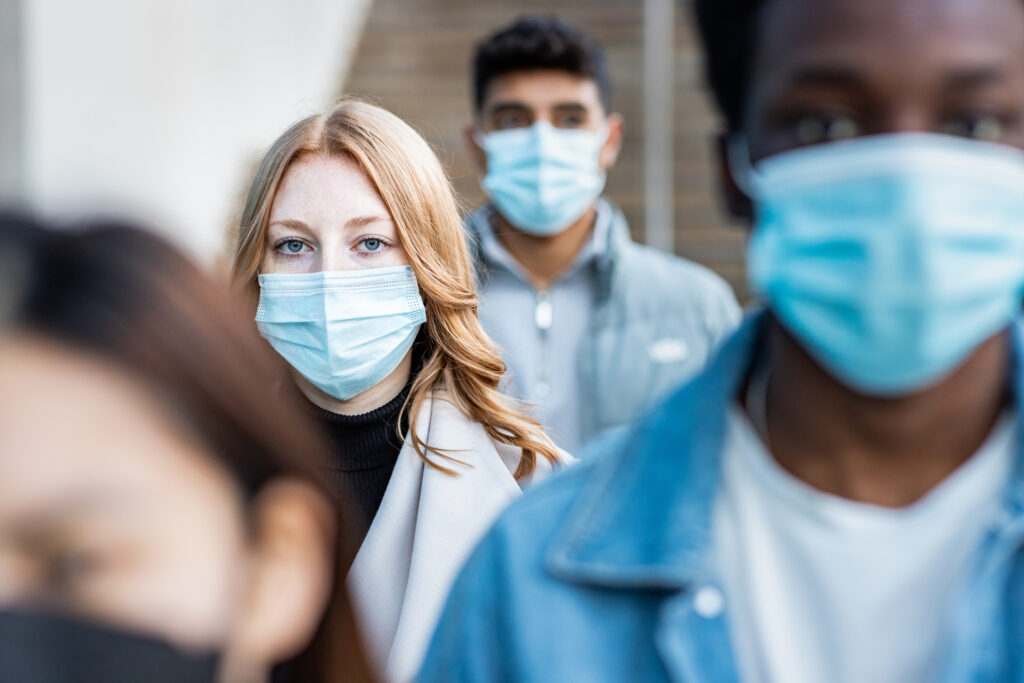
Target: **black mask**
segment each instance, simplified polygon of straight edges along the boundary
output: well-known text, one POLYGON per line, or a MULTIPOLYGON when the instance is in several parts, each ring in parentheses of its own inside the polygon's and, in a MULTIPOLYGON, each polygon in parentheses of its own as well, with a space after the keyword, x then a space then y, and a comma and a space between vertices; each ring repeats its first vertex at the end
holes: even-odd
POLYGON ((189 654, 159 640, 95 624, 81 619, 42 613, 22 612, 0 612, 0 683, 214 683, 218 668, 217 654, 189 654))

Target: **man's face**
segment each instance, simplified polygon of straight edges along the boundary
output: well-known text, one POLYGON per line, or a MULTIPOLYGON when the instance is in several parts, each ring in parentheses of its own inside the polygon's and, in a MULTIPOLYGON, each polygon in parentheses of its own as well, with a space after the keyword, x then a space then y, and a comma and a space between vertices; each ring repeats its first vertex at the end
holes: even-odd
POLYGON ((585 130, 598 133, 608 130, 608 139, 600 152, 599 164, 604 171, 614 164, 621 144, 622 120, 619 115, 606 113, 601 102, 599 89, 595 81, 562 71, 545 69, 511 72, 497 77, 490 82, 475 123, 467 128, 467 142, 472 155, 482 170, 486 170, 486 156, 476 143, 473 133, 476 129, 485 134, 497 131, 528 127, 544 120, 555 128, 585 130))
POLYGON ((759 20, 758 43, 747 106, 746 131, 754 160, 793 148, 866 135, 903 132, 934 132, 996 142, 1024 148, 1024 0, 768 0, 759 20))

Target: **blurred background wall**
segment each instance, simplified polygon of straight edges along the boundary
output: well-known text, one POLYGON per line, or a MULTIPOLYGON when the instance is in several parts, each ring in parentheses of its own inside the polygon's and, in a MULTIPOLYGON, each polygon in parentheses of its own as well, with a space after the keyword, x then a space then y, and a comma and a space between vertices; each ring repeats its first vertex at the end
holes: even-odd
POLYGON ((0 0, 0 199, 41 208, 48 212, 114 212, 136 216, 163 230, 207 264, 216 258, 250 171, 264 148, 293 120, 325 106, 336 96, 371 0, 63 0, 0 0))
POLYGON ((471 120, 470 60, 475 41, 523 13, 556 13, 579 25, 602 43, 608 53, 615 90, 613 107, 626 117, 626 137, 618 164, 610 173, 606 193, 624 209, 635 238, 675 252, 709 266, 725 277, 745 297, 746 291, 742 261, 744 231, 726 223, 718 201, 710 155, 717 123, 704 90, 699 52, 686 3, 669 0, 374 0, 348 79, 341 85, 345 91, 369 96, 412 123, 438 149, 464 202, 471 206, 483 200, 476 173, 462 145, 462 127, 471 120), (668 245, 661 231, 668 230, 672 238, 668 245))
POLYGON ((626 138, 620 161, 609 177, 607 194, 624 208, 635 237, 708 265, 726 277, 743 297, 742 229, 725 225, 715 192, 710 154, 715 123, 702 85, 699 56, 685 3, 675 0, 177 0, 0 0, 0 201, 25 203, 53 212, 79 210, 128 212, 151 222, 209 264, 223 249, 225 231, 237 215, 240 195, 261 152, 288 123, 327 104, 342 91, 369 96, 411 122, 438 149, 467 207, 482 201, 477 177, 462 146, 461 129, 471 119, 469 65, 474 41, 525 12, 557 12, 592 33, 607 49, 615 88, 614 107, 626 117, 626 138))

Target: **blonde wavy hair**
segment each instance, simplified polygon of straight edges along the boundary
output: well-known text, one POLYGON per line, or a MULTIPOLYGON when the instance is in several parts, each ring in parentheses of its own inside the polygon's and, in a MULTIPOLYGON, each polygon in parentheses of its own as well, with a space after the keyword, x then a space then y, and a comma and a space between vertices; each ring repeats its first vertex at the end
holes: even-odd
POLYGON ((455 195, 439 160, 424 139, 405 122, 384 109, 359 100, 345 98, 326 113, 305 118, 289 128, 274 142, 258 167, 244 205, 234 252, 232 279, 238 290, 249 297, 254 310, 258 292, 258 278, 265 250, 270 209, 289 164, 302 155, 346 156, 358 163, 382 197, 419 284, 426 308, 427 350, 403 409, 409 417, 411 446, 431 467, 452 473, 429 457, 429 452, 454 462, 452 455, 438 452, 418 437, 415 422, 420 407, 432 392, 443 389, 462 413, 482 425, 492 440, 520 448, 523 454, 514 476, 519 479, 534 473, 538 455, 553 463, 560 461, 558 451, 536 422, 520 406, 497 390, 506 370, 494 344, 479 324, 473 270, 455 195))

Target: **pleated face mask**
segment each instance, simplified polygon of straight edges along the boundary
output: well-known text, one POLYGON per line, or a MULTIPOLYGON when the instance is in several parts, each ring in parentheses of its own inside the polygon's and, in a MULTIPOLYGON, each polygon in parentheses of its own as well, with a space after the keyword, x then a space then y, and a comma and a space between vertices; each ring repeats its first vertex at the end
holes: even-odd
POLYGON ((866 394, 888 396, 912 393, 940 380, 963 362, 980 343, 1009 325, 1019 313, 1024 292, 1024 153, 1012 147, 933 134, 918 133, 873 136, 787 152, 765 159, 754 170, 738 151, 731 164, 755 201, 757 217, 748 250, 748 268, 753 289, 765 299, 783 325, 799 339, 810 354, 848 386, 866 394))
POLYGON ((263 274, 259 276, 260 296, 256 319, 259 332, 289 364, 323 392, 340 400, 349 400, 379 383, 396 369, 411 347, 420 327, 426 320, 425 308, 413 270, 409 265, 368 270, 322 272, 305 274, 263 274))
POLYGON ((531 127, 499 131, 477 136, 477 142, 487 153, 488 167, 482 186, 502 215, 518 229, 537 236, 550 236, 565 230, 583 215, 601 193, 605 183, 605 175, 599 164, 599 153, 608 137, 608 128, 596 133, 585 130, 559 129, 542 120, 531 127))

